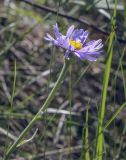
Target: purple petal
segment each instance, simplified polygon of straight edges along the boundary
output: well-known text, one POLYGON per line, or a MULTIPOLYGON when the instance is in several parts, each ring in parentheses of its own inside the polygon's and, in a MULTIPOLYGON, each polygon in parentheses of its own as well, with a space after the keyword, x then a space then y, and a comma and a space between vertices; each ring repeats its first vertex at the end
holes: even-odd
POLYGON ((54 25, 54 31, 56 38, 59 38, 61 36, 61 32, 60 34, 59 29, 57 23, 54 25))
POLYGON ((82 49, 79 50, 79 52, 84 52, 82 53, 86 52, 91 53, 95 52, 99 52, 102 47, 103 47, 102 40, 100 39, 96 41, 94 40, 89 42, 85 45, 84 45, 82 49))
POLYGON ((97 40, 91 45, 96 46, 98 46, 96 45, 102 44, 102 40, 100 39, 98 40, 97 40))
POLYGON ((100 39, 98 40, 93 40, 85 44, 87 45, 84 46, 89 46, 95 49, 97 49, 97 50, 102 48, 103 47, 102 40, 100 39))
POLYGON ((91 40, 93 41, 89 41, 89 42, 85 44, 86 46, 93 45, 94 42, 95 44, 96 40, 91 40))
POLYGON ((73 53, 78 57, 81 58, 80 54, 76 52, 73 53))
POLYGON ((51 40, 47 37, 44 37, 45 40, 49 41, 51 40))
POLYGON ((103 46, 102 41, 101 39, 98 40, 93 43, 94 44, 90 46, 90 51, 94 51, 93 52, 100 50, 103 46))
POLYGON ((50 34, 46 33, 46 36, 44 38, 45 40, 50 41, 54 41, 54 39, 50 34))
POLYGON ((88 52, 89 52, 89 51, 91 47, 89 46, 84 46, 83 48, 78 51, 82 53, 85 52, 83 53, 88 52))
POLYGON ((76 41, 79 41, 83 44, 86 40, 88 36, 88 31, 84 31, 83 29, 78 29, 80 30, 76 29, 76 31, 75 29, 72 35, 72 39, 76 41))
POLYGON ((69 49, 70 45, 69 44, 69 38, 66 38, 64 39, 63 48, 68 49, 69 49))
POLYGON ((74 30, 74 25, 72 25, 72 26, 68 28, 66 35, 66 37, 68 37, 69 38, 72 34, 74 30))
POLYGON ((82 50, 78 50, 77 52, 81 54, 91 55, 95 56, 93 55, 97 55, 101 54, 102 51, 101 50, 97 51, 93 51, 93 52, 88 51, 84 50, 86 51, 82 50))
POLYGON ((81 42, 84 43, 86 40, 88 36, 88 31, 85 31, 83 34, 81 42))
POLYGON ((69 38, 68 38, 64 36, 61 36, 55 40, 54 45, 55 45, 68 50, 70 46, 69 43, 69 38))
POLYGON ((76 40, 78 37, 78 29, 74 30, 74 31, 72 35, 72 39, 76 41, 76 40))
POLYGON ((81 53, 75 52, 73 53, 80 58, 82 60, 86 59, 90 61, 96 61, 97 59, 97 57, 95 57, 81 53))

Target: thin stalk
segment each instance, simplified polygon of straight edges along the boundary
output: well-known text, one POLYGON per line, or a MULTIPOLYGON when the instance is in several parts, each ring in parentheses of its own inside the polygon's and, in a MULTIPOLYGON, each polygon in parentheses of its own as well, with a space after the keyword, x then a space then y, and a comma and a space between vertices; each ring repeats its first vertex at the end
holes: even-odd
MULTIPOLYGON (((111 47, 109 54, 109 56, 106 66, 105 74, 104 75, 103 90, 102 94, 101 103, 99 115, 98 129, 97 134, 98 135, 96 143, 96 150, 95 157, 96 155, 95 159, 100 160, 102 160, 103 140, 103 136, 102 129, 103 131, 103 126, 105 111, 106 100, 107 94, 108 83, 109 81, 110 72, 112 57, 113 47, 111 47)), ((113 39, 114 35, 113 31, 112 34, 111 39, 113 39)))
POLYGON ((13 106, 14 95, 15 95, 16 81, 17 73, 16 60, 14 62, 14 76, 13 87, 11 101, 11 110, 13 106))
POLYGON ((115 36, 115 31, 114 33, 115 26, 116 22, 115 24, 116 12, 117 0, 115 0, 115 6, 113 15, 112 20, 112 30, 109 41, 108 52, 108 58, 106 64, 106 68, 104 76, 103 87, 101 102, 100 110, 98 120, 99 120, 98 125, 97 135, 98 135, 96 142, 96 143, 95 160, 102 160, 103 154, 102 156, 103 152, 103 147, 104 139, 103 135, 104 136, 102 131, 104 127, 103 125, 104 121, 105 110, 106 104, 107 91, 108 85, 110 74, 112 59, 113 47, 113 43, 115 36))
POLYGON ((63 67, 56 83, 54 87, 50 93, 48 97, 43 105, 31 121, 28 125, 22 132, 19 136, 17 140, 11 145, 7 152, 5 156, 5 160, 8 160, 11 154, 16 148, 27 133, 29 130, 30 132, 30 130, 41 115, 41 113, 47 109, 51 102, 54 98, 55 94, 60 86, 62 81, 63 80, 66 73, 68 69, 69 63, 69 61, 65 60, 63 67))
POLYGON ((87 107, 86 116, 86 122, 85 135, 85 153, 84 160, 90 160, 90 155, 88 147, 89 149, 89 140, 88 142, 89 135, 88 126, 89 128, 88 123, 88 117, 89 119, 88 113, 88 109, 87 107))

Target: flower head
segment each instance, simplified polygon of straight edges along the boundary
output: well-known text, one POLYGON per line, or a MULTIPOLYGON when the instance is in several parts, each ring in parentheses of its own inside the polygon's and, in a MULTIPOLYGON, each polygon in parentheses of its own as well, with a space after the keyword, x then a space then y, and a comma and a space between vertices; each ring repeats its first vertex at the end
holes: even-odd
POLYGON ((102 51, 101 50, 102 46, 103 47, 102 41, 101 39, 89 41, 88 43, 85 42, 88 36, 88 31, 84 31, 83 29, 74 29, 74 25, 70 26, 67 31, 66 34, 67 35, 62 35, 59 31, 59 29, 57 23, 54 25, 54 29, 55 39, 49 34, 47 32, 45 39, 48 41, 52 42, 53 45, 66 49, 65 59, 69 59, 69 54, 71 53, 81 59, 81 60, 86 59, 90 61, 96 61, 98 56, 99 56, 102 51))

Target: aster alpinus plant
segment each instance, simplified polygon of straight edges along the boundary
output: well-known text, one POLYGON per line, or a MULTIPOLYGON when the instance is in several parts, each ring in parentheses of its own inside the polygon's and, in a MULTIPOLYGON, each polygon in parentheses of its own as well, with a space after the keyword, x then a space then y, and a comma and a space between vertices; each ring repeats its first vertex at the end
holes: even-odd
POLYGON ((50 42, 54 45, 58 47, 60 47, 66 50, 66 52, 64 58, 64 64, 56 83, 54 87, 48 96, 48 97, 43 105, 38 112, 31 121, 28 125, 22 132, 19 136, 17 140, 11 145, 7 151, 5 158, 5 160, 9 159, 10 155, 16 148, 21 142, 21 141, 27 133, 30 130, 41 115, 41 113, 45 111, 48 107, 55 96, 55 94, 59 88, 62 82, 70 64, 74 56, 75 58, 77 57, 82 60, 86 59, 87 60, 92 61, 96 61, 99 56, 101 53, 102 52, 101 49, 103 46, 102 41, 101 39, 97 40, 93 40, 87 43, 86 44, 86 40, 88 36, 88 31, 84 31, 83 29, 74 29, 74 26, 69 27, 66 33, 66 35, 62 35, 59 31, 58 25, 56 24, 55 23, 54 28, 55 39, 49 34, 47 32, 45 39, 50 42))

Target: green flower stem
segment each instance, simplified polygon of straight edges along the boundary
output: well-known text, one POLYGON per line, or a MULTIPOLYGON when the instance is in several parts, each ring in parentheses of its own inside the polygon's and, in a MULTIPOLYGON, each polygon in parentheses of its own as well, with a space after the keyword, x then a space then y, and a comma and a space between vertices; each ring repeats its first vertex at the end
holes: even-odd
POLYGON ((62 81, 63 80, 66 73, 69 67, 68 67, 70 63, 70 61, 66 60, 65 60, 64 64, 58 79, 54 87, 50 93, 48 97, 43 105, 31 121, 28 125, 22 132, 19 136, 17 140, 13 143, 7 151, 5 156, 5 160, 8 160, 11 154, 16 148, 27 133, 33 126, 37 120, 41 115, 41 113, 47 109, 51 102, 54 98, 55 94, 60 86, 62 81))

